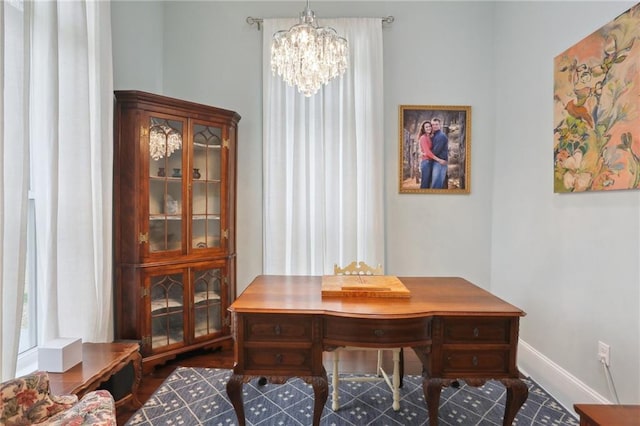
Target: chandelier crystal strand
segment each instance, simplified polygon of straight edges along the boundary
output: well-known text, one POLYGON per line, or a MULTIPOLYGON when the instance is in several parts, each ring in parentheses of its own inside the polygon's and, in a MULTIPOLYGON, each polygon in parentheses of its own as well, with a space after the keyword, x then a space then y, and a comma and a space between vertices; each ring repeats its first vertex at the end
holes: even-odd
POLYGON ((164 157, 166 151, 167 157, 168 157, 175 151, 182 148, 182 139, 180 134, 174 129, 166 125, 163 124, 159 126, 155 126, 151 129, 149 142, 150 156, 156 161, 164 157))
POLYGON ((314 20, 316 15, 310 10, 307 1, 307 8, 300 14, 300 23, 291 27, 288 31, 283 30, 275 33, 273 37, 271 49, 271 66, 273 74, 281 77, 288 85, 297 87, 299 92, 308 97, 316 93, 322 85, 326 84, 331 80, 342 75, 348 67, 348 44, 346 39, 337 35, 336 31, 329 27, 318 27, 314 20))

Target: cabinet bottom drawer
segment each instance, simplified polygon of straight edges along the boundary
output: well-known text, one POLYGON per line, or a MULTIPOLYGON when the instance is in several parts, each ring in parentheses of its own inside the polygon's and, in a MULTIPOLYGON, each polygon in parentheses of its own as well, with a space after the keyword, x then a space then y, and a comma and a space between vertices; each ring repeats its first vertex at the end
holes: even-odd
POLYGON ((465 351, 461 350, 449 351, 443 351, 443 371, 447 373, 480 373, 484 374, 497 373, 509 373, 509 350, 481 351, 465 351))
POLYGON ((264 369, 279 370, 311 371, 312 365, 311 352, 297 349, 288 349, 284 348, 278 349, 259 349, 245 349, 244 357, 245 361, 245 369, 253 369, 260 370, 264 369))

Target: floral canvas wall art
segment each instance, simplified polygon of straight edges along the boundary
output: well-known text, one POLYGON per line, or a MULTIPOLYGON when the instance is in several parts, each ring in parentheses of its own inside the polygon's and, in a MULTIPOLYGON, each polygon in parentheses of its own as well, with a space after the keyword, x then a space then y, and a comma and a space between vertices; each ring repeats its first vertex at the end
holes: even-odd
POLYGON ((554 191, 559 193, 631 189, 640 189, 640 2, 555 58, 554 65, 554 191))

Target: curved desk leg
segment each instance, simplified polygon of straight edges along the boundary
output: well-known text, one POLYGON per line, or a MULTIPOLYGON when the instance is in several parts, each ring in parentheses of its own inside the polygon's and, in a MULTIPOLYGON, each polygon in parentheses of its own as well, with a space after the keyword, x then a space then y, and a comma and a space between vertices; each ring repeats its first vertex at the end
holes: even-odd
POLYGON ((245 417, 243 405, 242 394, 243 376, 241 375, 233 374, 227 383, 226 388, 227 394, 235 410, 238 421, 239 426, 245 426, 245 417))
POLYGON ((506 388, 506 400, 504 417, 503 422, 503 426, 511 425, 523 403, 525 402, 528 396, 528 389, 525 383, 519 379, 502 379, 500 380, 506 388))
MULTIPOLYGON (((506 388, 506 392, 505 411, 503 421, 503 426, 511 426, 519 410, 528 397, 528 389, 526 385, 522 380, 513 378, 500 379, 500 381, 506 388)), ((438 411, 442 387, 451 385, 454 381, 449 379, 429 378, 423 378, 423 390, 428 409, 430 426, 438 426, 438 411)), ((474 384, 472 379, 469 384, 473 386, 481 386, 487 379, 482 379, 474 384)))
POLYGON ((423 378, 423 391, 428 410, 430 426, 438 426, 438 413, 441 390, 445 384, 442 379, 434 378, 423 378))
POLYGON ((312 385, 314 392, 314 401, 313 424, 315 426, 319 426, 322 413, 328 397, 328 380, 326 374, 323 376, 317 376, 307 377, 303 378, 304 381, 312 385))
MULTIPOLYGON (((226 388, 227 394, 235 410, 239 426, 245 426, 246 423, 242 395, 243 384, 254 376, 246 376, 238 374, 233 374, 227 383, 226 388)), ((314 403, 313 426, 319 426, 322 413, 328 397, 328 380, 325 372, 324 376, 313 376, 299 377, 307 383, 312 385, 314 392, 314 403)), ((277 384, 282 384, 286 382, 289 377, 283 376, 272 376, 270 382, 277 384)), ((264 377, 265 381, 270 379, 264 377)))

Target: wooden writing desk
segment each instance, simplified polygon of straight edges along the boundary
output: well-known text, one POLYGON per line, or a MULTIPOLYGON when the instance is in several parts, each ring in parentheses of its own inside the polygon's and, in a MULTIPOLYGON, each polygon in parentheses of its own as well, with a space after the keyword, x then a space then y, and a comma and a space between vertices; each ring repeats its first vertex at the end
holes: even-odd
POLYGON ((138 343, 82 343, 83 361, 63 373, 48 373, 49 377, 51 390, 57 395, 75 394, 80 399, 87 393, 96 389, 110 378, 129 364, 133 363, 134 378, 130 393, 116 402, 116 408, 130 401, 137 407, 141 406, 136 394, 141 378, 141 356, 138 343))
POLYGON ((580 416, 580 426, 607 426, 611 425, 620 426, 636 426, 640 424, 640 405, 612 405, 590 404, 575 404, 574 408, 580 416))
POLYGON ((519 378, 516 360, 520 317, 525 315, 523 311, 463 279, 454 277, 399 277, 411 293, 411 298, 321 298, 321 276, 258 276, 228 309, 232 312, 235 355, 233 374, 227 384, 227 393, 234 407, 240 426, 245 424, 241 385, 256 377, 266 377, 273 383, 284 383, 289 377, 299 377, 313 386, 315 398, 313 424, 318 426, 328 394, 328 384, 321 353, 343 346, 372 347, 376 348, 411 347, 423 365, 423 388, 431 425, 438 425, 438 406, 442 387, 449 386, 454 380, 461 379, 474 386, 480 386, 490 379, 498 379, 506 386, 507 394, 503 425, 510 425, 529 394, 527 387, 519 378))

